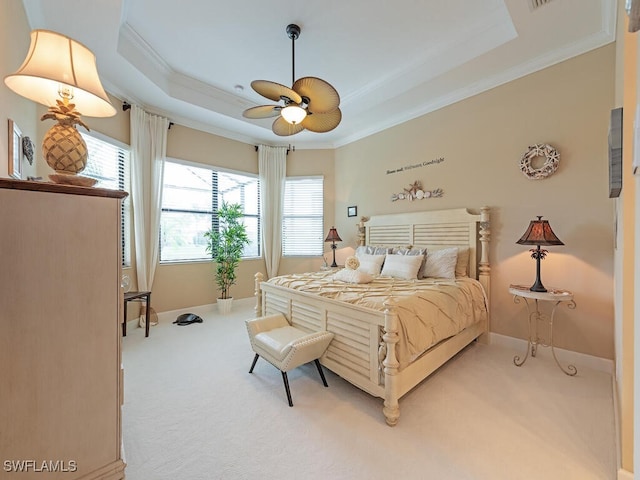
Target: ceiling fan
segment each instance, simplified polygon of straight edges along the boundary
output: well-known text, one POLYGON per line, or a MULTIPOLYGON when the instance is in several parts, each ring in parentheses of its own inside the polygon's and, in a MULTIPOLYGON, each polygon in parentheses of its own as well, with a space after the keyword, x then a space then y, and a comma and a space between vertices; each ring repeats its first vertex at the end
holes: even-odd
POLYGON ((342 114, 339 108, 340 98, 336 89, 327 82, 317 77, 305 77, 295 80, 295 40, 299 37, 301 30, 298 25, 291 24, 286 27, 286 33, 292 41, 292 80, 293 84, 291 88, 277 83, 265 80, 256 80, 251 82, 251 87, 259 94, 275 102, 283 101, 283 105, 263 105, 246 109, 243 113, 244 118, 257 119, 279 117, 273 122, 272 129, 275 134, 281 136, 289 136, 305 130, 320 133, 331 131, 341 122, 342 114))

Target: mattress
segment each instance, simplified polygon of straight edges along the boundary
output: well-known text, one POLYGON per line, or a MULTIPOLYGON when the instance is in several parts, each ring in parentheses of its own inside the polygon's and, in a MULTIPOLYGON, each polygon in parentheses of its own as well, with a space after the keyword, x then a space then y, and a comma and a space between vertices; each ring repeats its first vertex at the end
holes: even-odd
POLYGON ((460 332, 470 325, 487 319, 487 304, 484 289, 478 280, 464 277, 453 280, 428 278, 424 279, 405 280, 386 276, 375 275, 370 283, 350 283, 334 280, 335 272, 328 271, 285 275, 269 279, 268 283, 377 311, 384 311, 384 301, 391 300, 395 301, 399 322, 399 341, 396 347, 400 370, 435 344, 460 332))

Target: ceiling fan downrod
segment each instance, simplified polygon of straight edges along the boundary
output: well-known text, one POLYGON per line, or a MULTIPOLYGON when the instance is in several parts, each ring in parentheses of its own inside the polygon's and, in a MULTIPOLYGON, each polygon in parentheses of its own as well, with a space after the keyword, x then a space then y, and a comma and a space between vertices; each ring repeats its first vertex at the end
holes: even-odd
POLYGON ((299 37, 301 30, 299 26, 295 24, 289 24, 286 28, 286 32, 288 36, 292 41, 292 86, 295 82, 295 40, 299 37))

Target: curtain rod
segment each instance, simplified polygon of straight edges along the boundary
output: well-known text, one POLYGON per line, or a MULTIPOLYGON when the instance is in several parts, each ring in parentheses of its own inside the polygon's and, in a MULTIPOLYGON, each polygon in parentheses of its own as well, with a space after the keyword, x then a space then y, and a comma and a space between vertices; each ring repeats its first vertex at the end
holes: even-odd
MULTIPOLYGON (((295 151, 295 146, 291 146, 287 147, 286 154, 288 155, 290 151, 296 152, 295 151)), ((257 145, 253 147, 257 153, 259 147, 257 145)))
MULTIPOLYGON (((123 101, 122 108, 123 111, 127 111, 127 110, 131 109, 131 104, 125 101, 123 101)), ((173 122, 169 122, 168 129, 172 129, 171 128, 174 124, 173 122)))

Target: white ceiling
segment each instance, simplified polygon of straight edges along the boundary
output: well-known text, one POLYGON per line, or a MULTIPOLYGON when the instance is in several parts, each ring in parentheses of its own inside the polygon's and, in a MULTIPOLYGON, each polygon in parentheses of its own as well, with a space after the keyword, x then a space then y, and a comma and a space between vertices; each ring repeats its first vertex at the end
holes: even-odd
POLYGON ((82 42, 96 54, 99 72, 106 90, 120 98, 143 106, 147 111, 166 116, 174 122, 244 142, 294 146, 298 148, 336 148, 615 40, 616 0, 378 0, 260 0, 251 2, 235 0, 23 0, 31 28, 55 30, 82 42), (304 132, 288 137, 277 137, 270 130, 272 119, 250 120, 241 117, 247 107, 272 103, 251 90, 250 82, 258 78, 292 86, 291 41, 284 30, 289 23, 297 23, 303 31, 295 44, 295 77, 317 76, 331 83, 341 95, 342 124, 329 133, 304 132), (536 9, 531 3, 544 3, 536 9))

